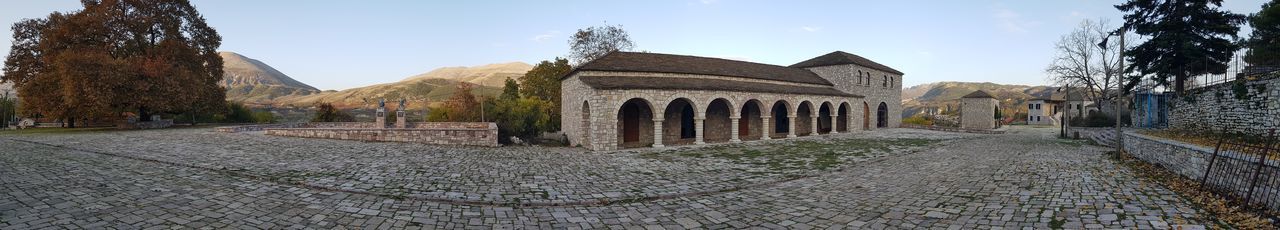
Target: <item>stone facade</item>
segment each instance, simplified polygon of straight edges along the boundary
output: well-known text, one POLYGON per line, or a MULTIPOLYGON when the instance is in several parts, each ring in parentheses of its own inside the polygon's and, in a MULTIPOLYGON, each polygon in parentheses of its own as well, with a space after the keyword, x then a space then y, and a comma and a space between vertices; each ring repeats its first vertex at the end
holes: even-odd
POLYGON ((423 123, 406 123, 407 128, 371 128, 364 125, 349 123, 312 123, 296 128, 265 128, 266 134, 280 136, 368 141, 401 142, 447 145, 498 146, 497 137, 497 126, 493 123, 471 122, 427 122, 423 123))
MULTIPOLYGON (((594 150, 613 150, 626 147, 658 146, 723 142, 736 142, 748 140, 782 138, 809 135, 816 127, 825 134, 828 129, 835 133, 877 129, 874 119, 876 107, 869 105, 884 101, 868 101, 863 98, 813 95, 720 91, 678 90, 596 90, 584 84, 578 79, 578 75, 595 74, 614 74, 595 71, 583 71, 562 79, 562 129, 573 146, 580 146, 594 150), (642 114, 640 127, 654 127, 640 129, 638 146, 621 146, 622 133, 618 132, 622 122, 619 118, 619 113, 624 103, 633 99, 640 99, 651 113, 642 114), (679 137, 680 122, 665 110, 673 103, 687 103, 693 107, 695 135, 692 139, 679 137), (776 133, 775 120, 772 108, 776 105, 784 107, 788 122, 788 132, 776 133), (829 113, 824 116, 815 116, 824 106, 829 113), (738 129, 743 122, 748 122, 745 134, 738 129), (730 108, 726 110, 708 110, 710 106, 730 108), (655 130, 662 130, 662 138, 655 139, 655 130), (653 114, 663 114, 661 118, 653 119, 653 114), (743 116, 744 106, 750 114, 743 116), (764 135, 767 129, 771 135, 764 135), (841 107, 845 113, 841 115, 841 107)), ((650 76, 681 77, 700 77, 687 74, 644 73, 650 76)), ((896 127, 901 118, 889 116, 889 121, 896 127)), ((900 108, 900 103, 886 103, 892 108, 900 108)), ((888 114, 900 114, 899 110, 890 109, 888 114)))
POLYGON ((963 129, 988 130, 996 128, 995 110, 998 104, 997 100, 993 98, 961 98, 961 118, 960 127, 963 129))
POLYGON ((895 74, 866 67, 851 64, 837 65, 806 68, 833 83, 838 90, 864 96, 864 101, 871 113, 872 120, 870 126, 885 128, 899 127, 901 123, 902 105, 901 107, 902 76, 895 74), (876 120, 878 106, 881 102, 887 106, 887 123, 879 127, 876 120))
POLYGON ((1224 130, 1229 132, 1244 133, 1255 135, 1263 135, 1270 129, 1280 129, 1280 75, 1273 75, 1251 81, 1247 81, 1243 89, 1247 91, 1247 98, 1243 100, 1236 97, 1234 82, 1229 82, 1186 91, 1185 95, 1169 99, 1170 111, 1167 117, 1169 128, 1193 130, 1211 130, 1218 133, 1224 130))

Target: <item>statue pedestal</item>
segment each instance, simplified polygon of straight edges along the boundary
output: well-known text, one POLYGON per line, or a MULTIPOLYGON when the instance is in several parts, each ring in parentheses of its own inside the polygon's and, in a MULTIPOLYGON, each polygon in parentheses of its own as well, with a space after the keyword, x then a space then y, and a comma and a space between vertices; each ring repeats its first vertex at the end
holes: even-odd
POLYGON ((378 109, 375 115, 375 126, 373 127, 380 129, 386 128, 386 124, 385 111, 382 109, 378 109))
POLYGON ((402 128, 400 129, 406 128, 406 115, 404 110, 398 110, 396 113, 396 120, 395 127, 398 128, 402 128))

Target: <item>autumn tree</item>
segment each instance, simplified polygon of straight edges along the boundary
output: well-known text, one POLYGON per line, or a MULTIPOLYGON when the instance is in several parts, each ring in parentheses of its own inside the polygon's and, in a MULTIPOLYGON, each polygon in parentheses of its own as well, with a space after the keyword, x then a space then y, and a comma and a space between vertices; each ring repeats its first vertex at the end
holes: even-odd
POLYGON ((473 122, 481 120, 481 104, 473 93, 473 84, 464 82, 459 82, 456 87, 454 93, 445 101, 443 110, 444 116, 448 121, 455 122, 473 122))
MULTIPOLYGON (((1156 81, 1162 85, 1173 85, 1175 92, 1182 93, 1189 78, 1196 75, 1225 73, 1233 53, 1239 49, 1239 45, 1233 42, 1241 24, 1245 21, 1245 16, 1220 9, 1222 0, 1131 0, 1115 7, 1128 14, 1124 16, 1125 22, 1136 34, 1147 37, 1147 40, 1125 52, 1131 63, 1124 72, 1137 72, 1144 76, 1153 76, 1156 81)), ((1126 85, 1126 90, 1134 87, 1141 78, 1131 77, 1126 85)))
POLYGON ((1273 0, 1262 5, 1262 9, 1257 13, 1250 15, 1248 21, 1253 30, 1245 44, 1249 49, 1244 57, 1244 61, 1252 65, 1267 66, 1280 66, 1280 5, 1278 0, 1273 0))
POLYGON ((629 34, 623 29, 621 25, 606 25, 600 26, 594 26, 578 30, 569 40, 570 52, 569 56, 575 64, 580 64, 588 62, 614 51, 628 51, 634 48, 634 44, 630 39, 629 34))
POLYGON ((29 19, 15 23, 13 48, 6 58, 5 80, 13 81, 21 97, 29 111, 70 120, 75 116, 107 116, 129 111, 135 112, 145 121, 154 113, 210 112, 223 110, 225 97, 223 89, 217 85, 223 76, 222 61, 216 51, 222 39, 188 1, 180 0, 133 1, 121 0, 84 0, 82 10, 70 13, 54 13, 43 19, 29 19))

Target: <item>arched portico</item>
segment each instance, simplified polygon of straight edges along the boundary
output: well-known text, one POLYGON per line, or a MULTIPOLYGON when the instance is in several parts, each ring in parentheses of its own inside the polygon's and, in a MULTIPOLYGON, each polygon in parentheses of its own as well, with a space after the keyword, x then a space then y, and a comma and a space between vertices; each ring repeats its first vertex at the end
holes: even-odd
POLYGON ((802 101, 797 107, 795 119, 795 134, 798 136, 806 136, 815 134, 814 131, 816 119, 813 103, 807 101, 802 101))
POLYGON ((836 132, 849 132, 848 125, 850 117, 849 116, 849 112, 850 108, 849 103, 845 102, 841 102, 839 106, 837 113, 836 120, 836 132))
POLYGON ((823 102, 818 110, 817 117, 817 130, 816 130, 818 134, 825 134, 829 133, 833 130, 832 121, 833 121, 832 116, 833 112, 831 102, 823 102))
POLYGON ((790 106, 788 102, 784 100, 779 100, 772 106, 770 115, 772 119, 769 121, 773 124, 769 127, 773 130, 770 133, 769 137, 774 138, 793 137, 795 136, 792 128, 791 119, 793 115, 790 112, 790 106))
POLYGON ((617 124, 617 145, 621 148, 647 147, 654 144, 654 121, 653 123, 654 113, 650 102, 641 98, 632 98, 622 104, 618 111, 617 124))
POLYGON ((733 106, 728 99, 718 98, 713 100, 707 105, 702 126, 702 130, 704 142, 709 143, 717 143, 728 142, 737 134, 733 131, 737 128, 734 123, 738 120, 733 111, 733 106))
POLYGON ((765 131, 763 123, 768 122, 762 116, 762 103, 758 100, 752 99, 745 102, 738 114, 739 114, 737 134, 739 140, 754 140, 761 139, 765 131))
POLYGON ((686 98, 678 98, 669 102, 663 111, 663 115, 661 121, 661 129, 662 131, 661 144, 665 146, 694 144, 696 140, 698 132, 696 123, 698 118, 693 101, 686 98))

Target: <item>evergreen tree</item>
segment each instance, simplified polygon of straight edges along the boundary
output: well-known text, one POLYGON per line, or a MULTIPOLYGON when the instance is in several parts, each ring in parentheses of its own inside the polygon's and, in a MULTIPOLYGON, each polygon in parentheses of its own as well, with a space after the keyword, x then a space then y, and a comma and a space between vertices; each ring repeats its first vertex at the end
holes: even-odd
POLYGON ((1246 44, 1249 50, 1243 60, 1252 65, 1271 66, 1280 66, 1280 7, 1279 0, 1274 0, 1262 5, 1262 9, 1257 13, 1250 15, 1249 19, 1249 23, 1253 30, 1246 44))
MULTIPOLYGON (((1132 64, 1127 67, 1126 72, 1137 72, 1144 76, 1151 75, 1159 83, 1167 86, 1172 82, 1175 92, 1182 93, 1185 89, 1185 82, 1192 76, 1206 74, 1224 74, 1233 55, 1240 47, 1230 39, 1235 39, 1240 26, 1245 20, 1245 16, 1220 9, 1222 0, 1130 0, 1115 7, 1127 13, 1124 17, 1126 25, 1131 26, 1132 31, 1149 39, 1125 52, 1132 64)), ((1131 89, 1140 81, 1140 77, 1130 77, 1126 88, 1131 89)))

